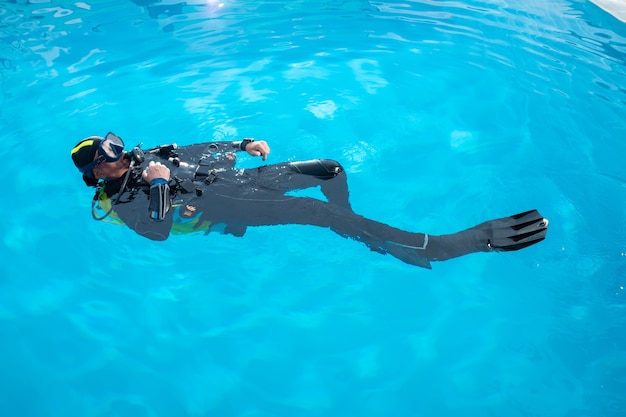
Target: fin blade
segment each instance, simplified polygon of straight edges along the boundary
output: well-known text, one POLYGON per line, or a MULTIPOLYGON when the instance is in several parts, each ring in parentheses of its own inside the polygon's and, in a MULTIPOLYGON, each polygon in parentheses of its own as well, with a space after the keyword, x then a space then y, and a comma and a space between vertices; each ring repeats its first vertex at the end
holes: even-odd
POLYGON ((494 224, 492 230, 492 237, 489 241, 490 248, 497 251, 515 251, 529 246, 544 240, 546 237, 549 221, 545 218, 536 210, 532 210, 501 219, 494 224))

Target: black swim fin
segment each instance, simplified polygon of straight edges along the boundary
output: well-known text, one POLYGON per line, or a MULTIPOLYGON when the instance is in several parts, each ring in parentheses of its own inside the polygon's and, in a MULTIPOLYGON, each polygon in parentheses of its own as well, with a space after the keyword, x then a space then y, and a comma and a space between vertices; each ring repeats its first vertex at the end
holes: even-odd
POLYGON ((485 222, 473 227, 454 234, 439 236, 429 236, 428 246, 424 250, 424 254, 427 259, 440 261, 476 252, 511 251, 519 250, 539 242, 545 239, 549 222, 536 209, 510 216, 485 222))
POLYGON ((490 249, 497 251, 513 251, 518 250, 539 242, 545 239, 548 227, 549 221, 542 216, 537 210, 532 210, 508 217, 484 223, 478 227, 485 225, 490 231, 491 236, 488 240, 487 244, 490 249))

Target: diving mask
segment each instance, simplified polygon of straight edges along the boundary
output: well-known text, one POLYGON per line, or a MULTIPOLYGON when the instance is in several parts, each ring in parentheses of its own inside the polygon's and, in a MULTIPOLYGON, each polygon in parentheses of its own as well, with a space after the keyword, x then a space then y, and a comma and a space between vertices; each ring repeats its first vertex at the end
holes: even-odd
POLYGON ((80 172, 86 175, 90 176, 92 170, 104 162, 114 162, 120 159, 124 153, 124 143, 122 139, 113 133, 109 132, 106 136, 105 139, 100 142, 98 149, 98 158, 81 168, 79 168, 80 172))

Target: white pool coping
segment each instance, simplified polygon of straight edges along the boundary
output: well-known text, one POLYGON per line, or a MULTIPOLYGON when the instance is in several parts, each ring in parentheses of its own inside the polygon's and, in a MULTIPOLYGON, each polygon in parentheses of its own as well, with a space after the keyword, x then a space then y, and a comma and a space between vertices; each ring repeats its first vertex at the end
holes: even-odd
POLYGON ((626 22, 626 0, 590 0, 597 5, 623 22, 626 22))

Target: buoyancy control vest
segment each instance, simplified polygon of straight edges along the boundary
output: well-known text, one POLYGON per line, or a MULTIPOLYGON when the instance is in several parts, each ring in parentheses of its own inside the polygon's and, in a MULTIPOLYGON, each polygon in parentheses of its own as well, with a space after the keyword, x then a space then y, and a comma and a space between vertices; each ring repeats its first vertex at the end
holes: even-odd
POLYGON ((179 147, 175 144, 159 146, 142 152, 139 146, 131 151, 133 163, 126 176, 118 179, 105 181, 97 188, 92 211, 95 220, 107 220, 114 223, 125 224, 124 219, 116 213, 116 205, 131 203, 138 195, 142 201, 150 194, 150 185, 143 181, 141 174, 150 162, 159 162, 170 169, 170 180, 167 184, 169 189, 167 199, 171 198, 174 220, 171 231, 183 233, 200 229, 208 229, 210 222, 201 222, 197 211, 193 205, 185 204, 188 200, 202 196, 205 190, 222 172, 233 169, 236 161, 234 152, 241 150, 240 142, 210 142, 179 147), (186 227, 179 231, 177 225, 186 227))

